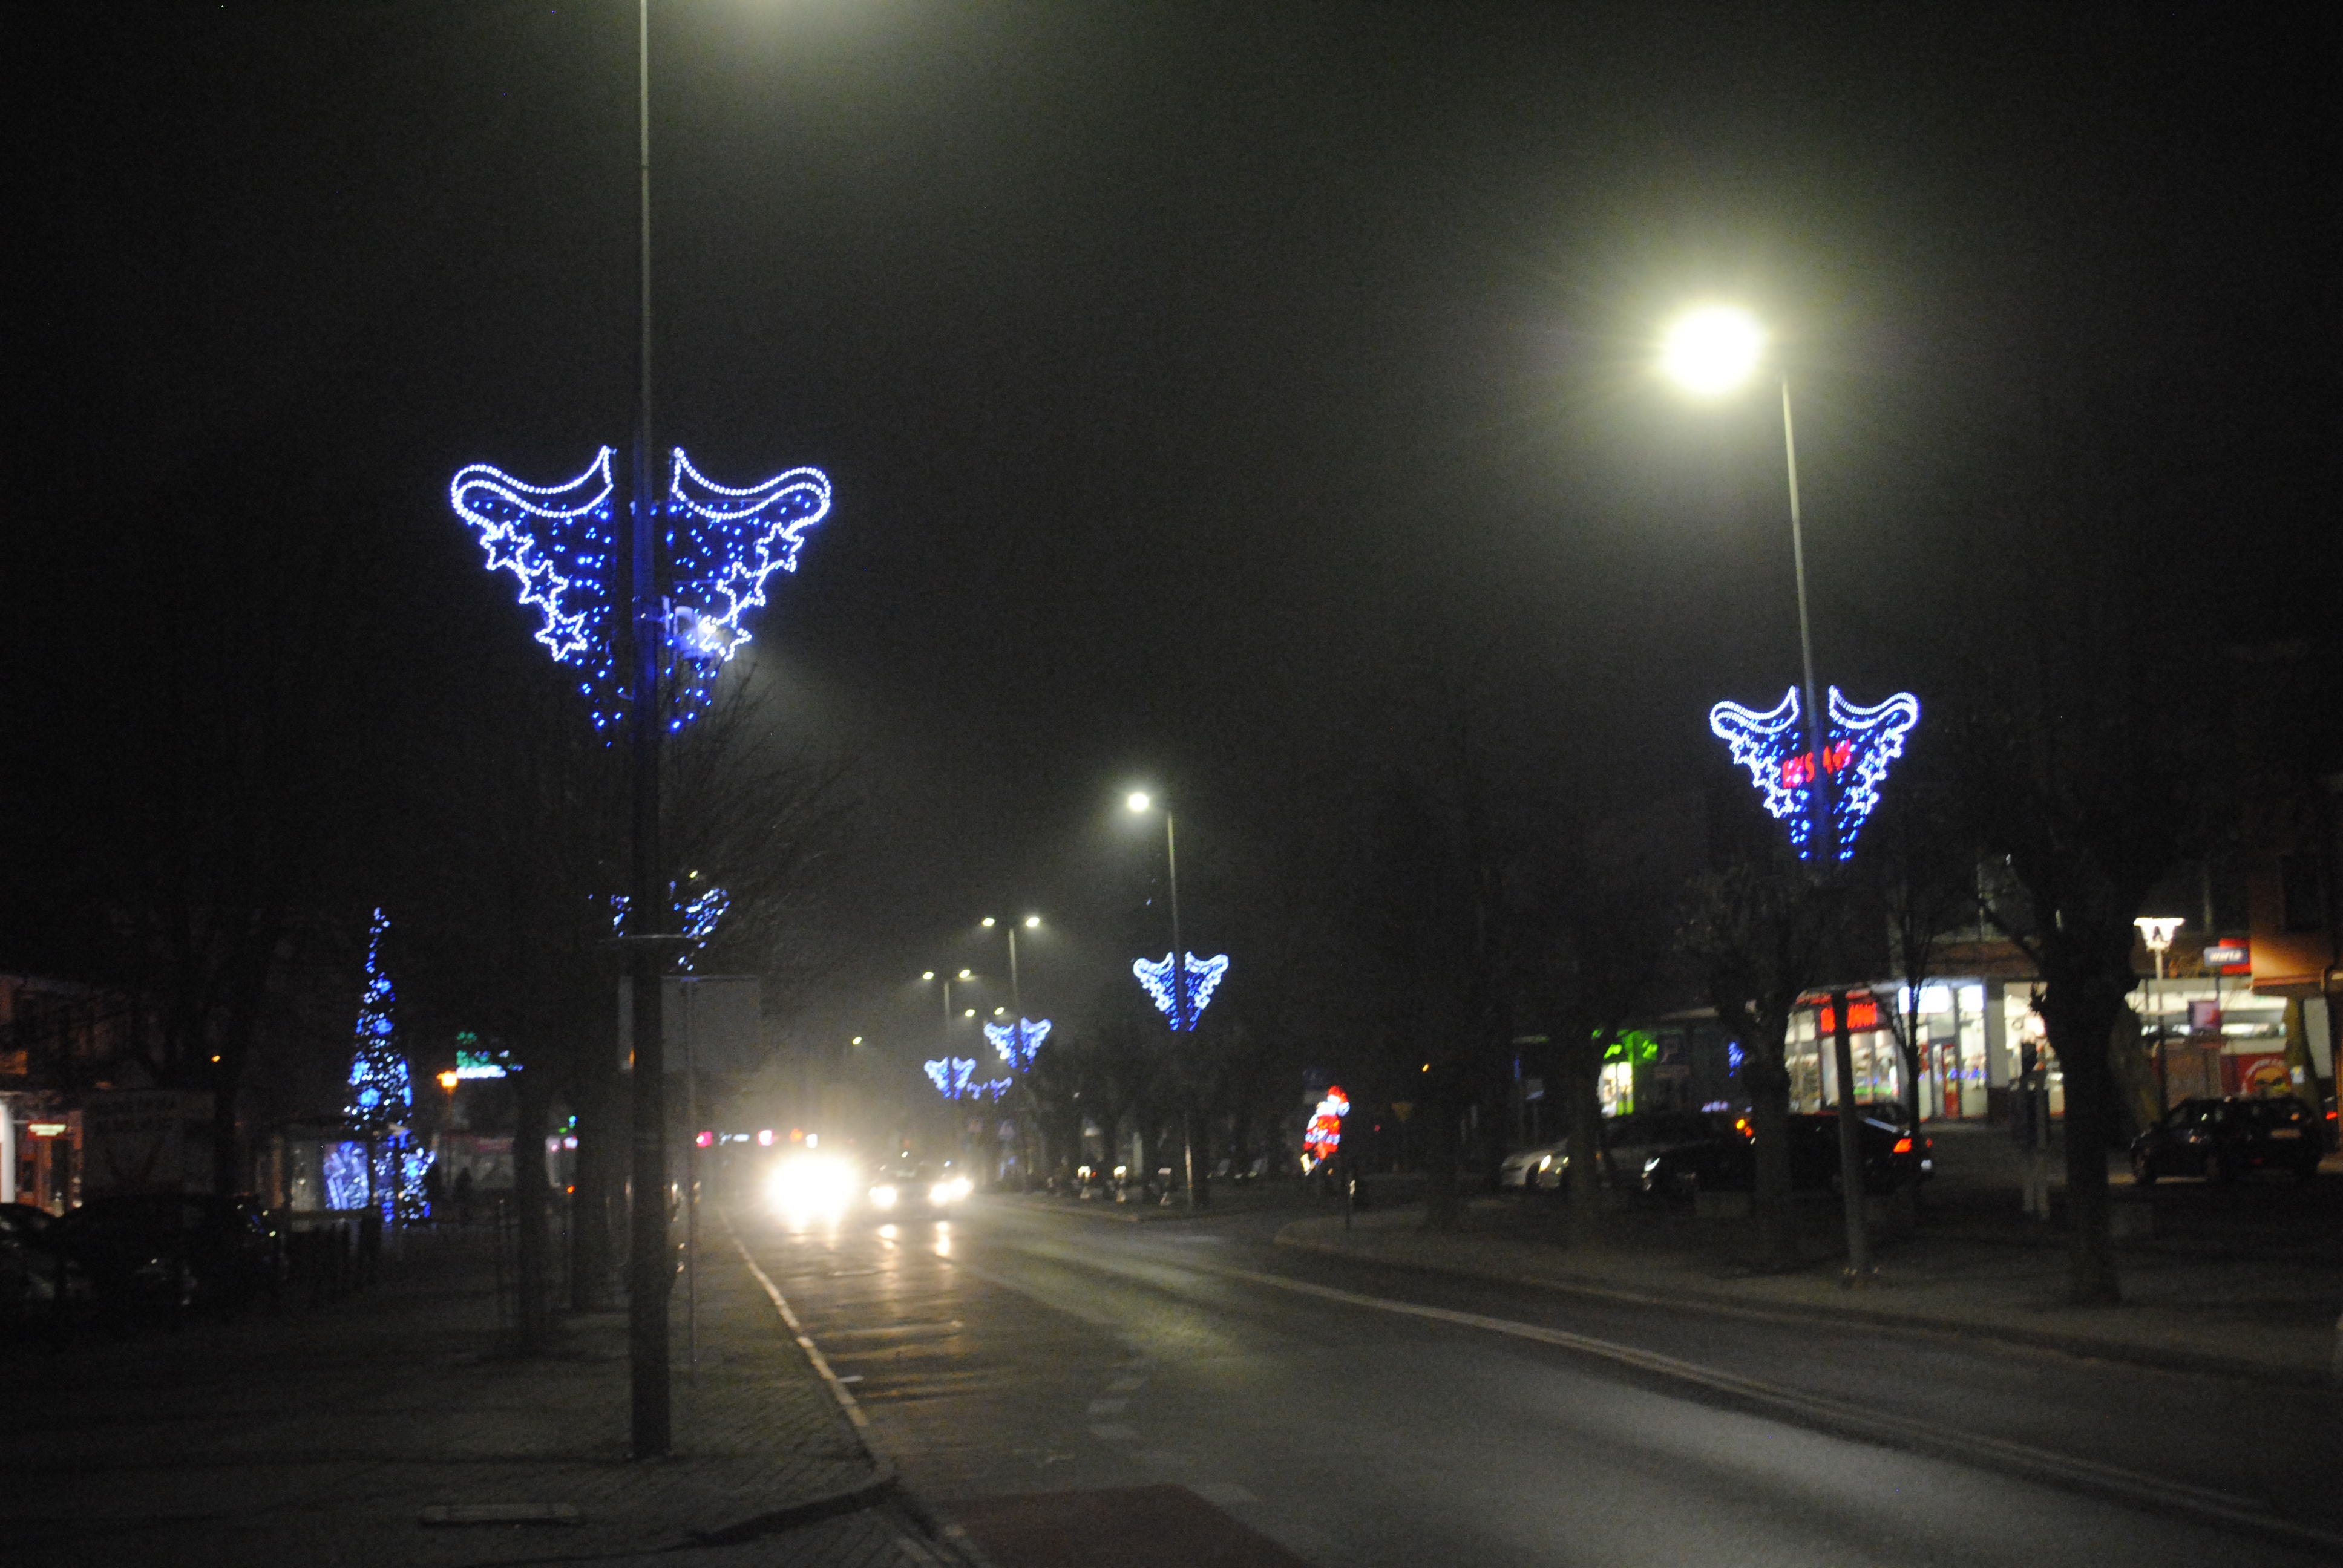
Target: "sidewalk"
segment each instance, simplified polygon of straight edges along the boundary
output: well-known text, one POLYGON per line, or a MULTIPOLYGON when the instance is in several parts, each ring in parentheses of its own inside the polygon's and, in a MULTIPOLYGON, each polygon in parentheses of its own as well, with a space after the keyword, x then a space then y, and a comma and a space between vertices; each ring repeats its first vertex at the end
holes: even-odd
POLYGON ((2169 1250, 2118 1251, 2123 1305, 2092 1310, 2065 1306, 2066 1253, 2024 1224, 1964 1222, 1942 1234, 1927 1226, 1880 1246, 1877 1285, 1859 1292, 1840 1288, 1843 1257, 1828 1241, 1830 1214, 1804 1213, 1805 1265, 1789 1272, 1755 1272, 1745 1260, 1749 1222, 1632 1211, 1611 1215, 1575 1238, 1564 1206, 1483 1198, 1469 1205, 1464 1231, 1444 1235, 1423 1231, 1422 1206, 1360 1212, 1347 1229, 1342 1216, 1300 1219, 1279 1231, 1280 1243, 1383 1262, 1620 1299, 1956 1333, 2165 1368, 2288 1381, 2326 1382, 2338 1352, 2337 1312, 2343 1308, 2343 1266, 2326 1259, 2242 1259, 2169 1250))
POLYGON ((666 1563, 929 1564, 966 1560, 963 1552, 929 1533, 780 1321, 773 1303, 720 1231, 704 1250, 697 1373, 685 1361, 683 1290, 674 1299, 674 1458, 639 1464, 627 1459, 628 1372, 623 1313, 564 1315, 544 1353, 519 1359, 498 1328, 491 1258, 482 1236, 409 1235, 373 1291, 315 1311, 295 1304, 118 1342, 88 1333, 60 1351, 11 1345, 0 1363, 13 1397, 0 1444, 10 1553, 47 1564, 208 1562, 453 1565, 568 1561, 666 1563))

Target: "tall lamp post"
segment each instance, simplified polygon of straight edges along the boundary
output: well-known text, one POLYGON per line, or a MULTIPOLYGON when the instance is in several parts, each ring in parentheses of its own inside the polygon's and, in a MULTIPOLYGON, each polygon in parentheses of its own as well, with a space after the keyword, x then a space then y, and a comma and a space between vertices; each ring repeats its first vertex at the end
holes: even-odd
POLYGON ((659 748, 665 729, 659 665, 665 635, 658 578, 659 542, 650 468, 652 407, 652 312, 649 0, 638 0, 639 219, 638 382, 631 437, 630 629, 632 792, 631 909, 636 923, 628 950, 635 1062, 632 1090, 628 1290, 631 1451, 638 1459, 669 1453, 672 1442, 668 1311, 673 1268, 669 1253, 659 938, 667 934, 669 898, 659 856, 659 748))
MULTIPOLYGON (((1013 1025, 1017 1031, 1017 1042, 1021 1059, 1023 1047, 1023 1019, 1017 945, 1017 932, 1020 926, 1029 930, 1038 929, 1042 923, 1039 914, 1029 914, 1021 921, 1012 921, 1005 926, 1011 992, 1011 1007, 1015 1015, 1013 1025)), ((985 916, 980 922, 982 929, 992 930, 999 925, 994 917, 985 916)))
POLYGON ((2162 983, 2165 979, 2166 956, 2178 930, 2186 922, 2179 917, 2137 917, 2133 920, 2152 957, 2155 970, 2157 1026, 2154 1044, 2160 1113, 2168 1109, 2167 1080, 2165 1005, 2162 983))
MULTIPOLYGON (((1166 804, 1162 812, 1165 828, 1168 890, 1172 944, 1169 968, 1172 994, 1172 1026, 1175 1035, 1191 1028, 1188 1002, 1189 985, 1186 969, 1186 951, 1182 944, 1179 908, 1174 814, 1166 804)), ((1199 1205, 1195 1169, 1192 1111, 1182 1109, 1183 1171, 1186 1203, 1192 1211, 1199 1205)), ((1126 809, 1134 815, 1145 815, 1155 805, 1148 792, 1133 790, 1126 798, 1126 809)))
MULTIPOLYGON (((1029 914, 1021 920, 1005 924, 1011 992, 1011 1028, 1013 1032, 1014 1047, 1012 1070, 1021 1074, 1028 1059, 1025 1016, 1022 1009, 1016 934, 1021 925, 1027 930, 1039 929, 1042 922, 1039 914, 1029 914)), ((1021 1163, 1021 1179, 1030 1190, 1032 1161, 1028 1158, 1033 1151, 1021 1136, 1018 1154, 1021 1163)), ((980 924, 990 930, 999 925, 994 917, 985 916, 980 924)), ((1019 1109, 1025 1109, 1021 1095, 1019 1109)))
MULTIPOLYGON (((1745 386, 1765 363, 1766 332, 1749 312, 1732 306, 1708 305, 1688 311, 1670 327, 1663 346, 1662 368, 1679 387, 1699 397, 1723 397, 1745 386)), ((1830 799, 1830 760, 1824 748, 1824 723, 1813 655, 1790 384, 1785 367, 1775 363, 1783 419, 1789 513, 1802 664, 1810 854, 1826 864, 1837 859, 1830 799)), ((1846 991, 1835 990, 1831 999, 1834 1061, 1838 1085, 1838 1132, 1848 1256, 1845 1278, 1849 1283, 1868 1284, 1874 1277, 1863 1197, 1860 1116, 1856 1106, 1846 991)))

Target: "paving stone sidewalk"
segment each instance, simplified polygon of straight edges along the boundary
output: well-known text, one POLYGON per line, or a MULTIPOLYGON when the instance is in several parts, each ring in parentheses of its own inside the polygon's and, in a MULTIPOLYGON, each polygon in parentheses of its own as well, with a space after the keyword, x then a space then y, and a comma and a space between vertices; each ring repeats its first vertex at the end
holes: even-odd
POLYGON ((597 1563, 897 1564, 964 1561, 960 1549, 927 1533, 915 1502, 898 1493, 779 1319, 774 1305, 720 1231, 706 1247, 699 1292, 699 1367, 686 1363, 681 1288, 676 1296, 675 1456, 646 1463, 627 1458, 628 1378, 623 1313, 565 1314, 543 1352, 518 1357, 499 1325, 493 1260, 485 1236, 409 1235, 373 1291, 316 1309, 293 1304, 119 1341, 86 1333, 59 1349, 14 1344, 0 1354, 12 1416, 0 1435, 10 1552, 45 1564, 262 1562, 331 1565, 597 1563), (568 1523, 427 1525, 427 1511, 498 1504, 570 1511, 568 1523))

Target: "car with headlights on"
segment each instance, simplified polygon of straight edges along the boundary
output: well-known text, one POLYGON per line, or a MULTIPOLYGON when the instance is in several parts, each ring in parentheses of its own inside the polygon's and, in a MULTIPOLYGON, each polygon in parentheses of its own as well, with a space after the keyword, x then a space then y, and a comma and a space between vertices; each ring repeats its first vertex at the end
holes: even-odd
POLYGON ((1506 1156, 1498 1168, 1496 1181, 1498 1191, 1528 1193, 1558 1189, 1567 1164, 1567 1141, 1563 1141, 1516 1150, 1506 1156))
POLYGON ((971 1180, 950 1162, 899 1161, 882 1166, 874 1174, 867 1193, 870 1209, 882 1216, 944 1215, 965 1202, 974 1191, 971 1180))

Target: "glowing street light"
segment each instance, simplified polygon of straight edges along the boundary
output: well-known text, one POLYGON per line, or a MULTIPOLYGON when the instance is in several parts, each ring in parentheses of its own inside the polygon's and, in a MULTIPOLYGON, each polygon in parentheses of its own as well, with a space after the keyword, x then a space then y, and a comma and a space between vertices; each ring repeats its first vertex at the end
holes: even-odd
MULTIPOLYGON (((1804 724, 1806 746, 1803 785, 1810 815, 1804 844, 1792 838, 1802 858, 1843 859, 1851 851, 1853 823, 1845 844, 1836 841, 1830 798, 1834 756, 1824 746, 1825 710, 1819 701, 1812 646, 1790 386, 1785 368, 1775 362, 1781 400, 1804 686, 1804 724)), ((1700 397, 1721 397, 1750 382, 1765 363, 1768 337, 1754 315, 1735 306, 1710 304, 1689 309, 1672 325, 1662 340, 1661 368, 1677 386, 1700 397)), ((1860 1136, 1845 991, 1833 993, 1834 1058, 1838 1085, 1838 1138, 1848 1253, 1845 1279, 1868 1284, 1874 1276, 1862 1197, 1860 1136)), ((1745 760, 1747 720, 1766 719, 1734 704, 1720 704, 1711 716, 1711 729, 1735 745, 1736 760, 1745 760)), ((1914 699, 1910 718, 1918 716, 1914 699)))
POLYGON ((1767 337, 1762 327, 1747 311, 1730 306, 1708 306, 1690 310, 1674 323, 1663 341, 1662 369, 1682 387, 1701 396, 1718 396, 1736 389, 1749 379, 1761 363, 1767 337))

